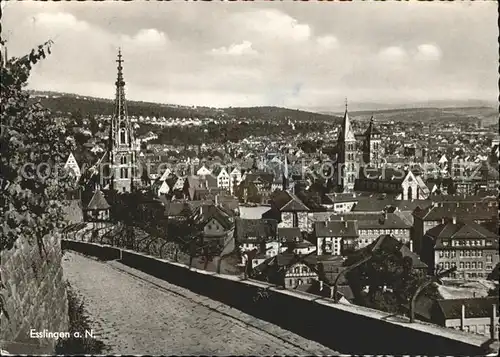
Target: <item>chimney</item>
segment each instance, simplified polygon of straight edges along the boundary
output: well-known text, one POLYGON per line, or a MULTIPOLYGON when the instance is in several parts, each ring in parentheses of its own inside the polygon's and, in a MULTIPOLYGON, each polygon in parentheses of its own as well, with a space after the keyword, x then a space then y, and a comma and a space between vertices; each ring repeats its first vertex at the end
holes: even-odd
POLYGON ((347 228, 348 224, 348 222, 346 221, 344 221, 344 227, 347 228))
POLYGON ((445 224, 445 218, 442 218, 441 220, 441 224, 445 224))
POLYGON ((490 324, 490 336, 492 340, 498 340, 498 337, 495 335, 496 325, 498 323, 497 314, 497 306, 498 305, 494 304, 492 306, 492 312, 490 324))
POLYGON ((218 206, 218 196, 216 193, 215 198, 215 206, 218 206))
POLYGON ((463 303, 461 306, 461 314, 460 327, 461 331, 464 331, 465 321, 465 306, 463 303))
POLYGON ((344 216, 342 216, 344 215, 340 216, 340 220, 343 221, 344 221, 344 216))
POLYGON ((322 280, 319 281, 320 287, 320 291, 324 290, 323 289, 323 284, 324 284, 322 280))
POLYGON ((412 253, 413 251, 413 242, 411 239, 409 242, 409 248, 412 253))
POLYGON ((456 216, 453 216, 452 218, 453 224, 456 224, 457 223, 457 219, 456 216))

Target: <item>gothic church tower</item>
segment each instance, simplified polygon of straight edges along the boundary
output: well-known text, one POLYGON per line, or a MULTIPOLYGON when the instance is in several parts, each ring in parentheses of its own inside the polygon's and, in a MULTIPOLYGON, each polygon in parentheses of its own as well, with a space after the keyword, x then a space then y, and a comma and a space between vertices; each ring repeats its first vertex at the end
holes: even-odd
POLYGON ((357 155, 357 145, 355 136, 350 121, 348 113, 347 102, 346 100, 346 107, 342 125, 337 141, 338 152, 336 173, 337 179, 337 183, 343 192, 353 192, 355 182, 357 175, 356 159, 357 155))
POLYGON ((363 160, 365 164, 369 164, 371 168, 372 167, 378 168, 381 163, 381 134, 375 125, 374 120, 372 115, 368 128, 365 133, 365 141, 363 149, 363 160))
POLYGON ((100 183, 104 187, 106 183, 109 183, 109 188, 118 192, 132 192, 140 183, 140 179, 137 166, 137 154, 138 148, 135 139, 132 125, 128 116, 125 95, 125 83, 123 78, 122 55, 119 49, 117 62, 118 64, 117 71, 118 69, 117 79, 115 83, 116 87, 115 107, 109 130, 108 152, 107 163, 109 166, 107 176, 101 179, 109 181, 100 183))

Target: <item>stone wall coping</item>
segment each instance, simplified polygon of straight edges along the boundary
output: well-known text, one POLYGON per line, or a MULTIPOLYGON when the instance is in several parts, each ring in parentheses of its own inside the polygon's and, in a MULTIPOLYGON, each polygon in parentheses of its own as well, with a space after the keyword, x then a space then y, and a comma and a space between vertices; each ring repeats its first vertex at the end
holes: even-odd
POLYGON ((353 304, 340 303, 336 303, 331 299, 304 292, 295 291, 283 288, 264 282, 248 279, 244 279, 239 276, 227 275, 189 267, 183 264, 159 258, 146 254, 127 249, 114 247, 109 245, 79 241, 77 240, 65 239, 65 240, 97 246, 105 248, 112 248, 132 254, 138 255, 159 261, 182 268, 190 270, 197 273, 202 274, 249 285, 287 295, 303 300, 341 310, 350 313, 367 317, 372 319, 381 320, 389 324, 397 325, 403 328, 407 328, 421 332, 440 336, 464 343, 479 347, 489 341, 489 337, 485 336, 472 334, 462 331, 444 327, 420 321, 410 323, 408 318, 353 304))

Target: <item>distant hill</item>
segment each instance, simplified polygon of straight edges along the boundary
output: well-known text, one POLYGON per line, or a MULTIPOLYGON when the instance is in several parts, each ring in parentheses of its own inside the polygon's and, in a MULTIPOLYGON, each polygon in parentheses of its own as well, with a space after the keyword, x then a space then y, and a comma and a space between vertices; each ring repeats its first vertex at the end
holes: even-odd
POLYGON ((459 107, 437 108, 432 107, 420 108, 408 108, 392 109, 376 110, 350 111, 350 114, 353 119, 362 121, 367 120, 373 115, 376 120, 381 122, 388 121, 415 122, 415 121, 430 122, 445 122, 450 121, 454 122, 463 121, 468 121, 477 122, 481 120, 485 126, 498 122, 498 109, 488 106, 473 106, 471 107, 459 107))
MULTIPOLYGON (((322 121, 337 122, 341 118, 328 114, 323 114, 305 111, 276 107, 238 107, 220 108, 193 106, 184 106, 135 101, 127 101, 128 113, 133 116, 182 117, 223 118, 221 117, 239 118, 243 120, 253 120, 274 121, 279 120, 306 121, 322 121)), ((73 94, 42 91, 29 91, 33 101, 39 101, 45 107, 55 112, 70 113, 80 112, 83 116, 104 115, 110 115, 114 112, 113 100, 73 94)))

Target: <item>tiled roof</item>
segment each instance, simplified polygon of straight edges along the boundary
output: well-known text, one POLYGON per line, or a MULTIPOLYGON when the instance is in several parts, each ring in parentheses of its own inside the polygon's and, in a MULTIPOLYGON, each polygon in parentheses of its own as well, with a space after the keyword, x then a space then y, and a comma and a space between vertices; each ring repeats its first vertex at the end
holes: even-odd
POLYGON ((228 230, 232 227, 232 223, 228 215, 216 206, 212 204, 207 205, 203 205, 201 211, 195 214, 194 218, 197 223, 202 226, 209 222, 209 220, 214 219, 220 223, 224 229, 228 230))
POLYGON ((465 305, 465 318, 469 318, 490 317, 492 314, 493 305, 496 304, 497 314, 498 317, 498 306, 499 296, 493 297, 472 298, 460 299, 455 299, 437 300, 437 304, 446 319, 461 319, 462 305, 465 305))
POLYGON ((459 222, 455 223, 451 222, 446 222, 443 224, 441 224, 428 230, 426 234, 434 238, 466 239, 471 238, 498 238, 498 235, 488 230, 482 226, 476 223, 472 222, 459 222))
POLYGON ((336 214, 332 215, 330 219, 333 221, 350 220, 356 220, 357 222, 358 229, 407 229, 411 226, 407 223, 396 214, 395 213, 379 214, 348 213, 344 213, 342 214, 336 214))
POLYGON ((475 204, 471 203, 442 202, 423 209, 416 208, 413 215, 425 221, 439 221, 443 218, 457 217, 457 219, 478 220, 487 220, 491 219, 498 214, 498 205, 493 205, 489 208, 488 203, 475 204))
POLYGON ((316 237, 352 237, 354 238, 359 236, 358 232, 357 221, 349 221, 335 221, 319 222, 315 222, 313 226, 313 230, 316 237))
POLYGON ((331 194, 327 194, 325 195, 331 203, 356 202, 359 200, 359 196, 358 198, 355 193, 333 193, 331 194))
POLYGON ((262 219, 251 219, 235 218, 235 236, 238 241, 240 241, 249 237, 275 237, 277 228, 277 221, 269 219, 270 220, 262 219))
POLYGON ((309 208, 297 197, 293 194, 289 192, 285 191, 280 191, 273 195, 271 201, 271 205, 277 209, 282 212, 288 212, 293 211, 291 212, 302 211, 309 211, 309 208))
POLYGON ((385 208, 390 207, 396 205, 396 200, 392 199, 377 199, 369 197, 364 197, 359 199, 359 200, 352 210, 354 212, 359 211, 378 212, 382 212, 385 208))

